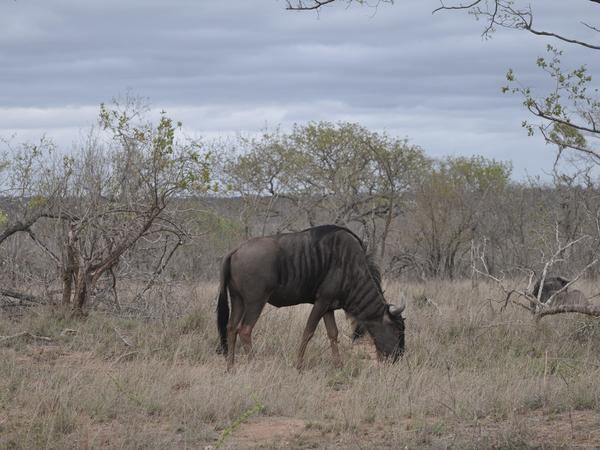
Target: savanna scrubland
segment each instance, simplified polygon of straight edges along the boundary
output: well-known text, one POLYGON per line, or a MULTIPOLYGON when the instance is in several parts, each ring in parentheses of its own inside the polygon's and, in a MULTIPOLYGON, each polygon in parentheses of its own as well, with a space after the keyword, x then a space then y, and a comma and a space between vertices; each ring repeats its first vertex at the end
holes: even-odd
POLYGON ((531 293, 532 282, 544 274, 565 276, 594 303, 596 293, 599 197, 589 171, 545 180, 512 180, 510 164, 481 157, 434 159, 416 145, 348 123, 312 123, 247 139, 205 143, 181 139, 178 124, 164 115, 157 124, 139 120, 139 103, 128 98, 124 103, 101 107, 98 125, 74 154, 62 155, 49 142, 15 145, 2 164, 3 188, 0 243, 2 314, 0 321, 0 447, 5 448, 331 448, 490 448, 600 446, 598 320, 592 315, 564 314, 542 317, 531 293), (377 362, 369 338, 352 345, 349 325, 338 311, 343 369, 334 368, 323 328, 308 346, 302 373, 293 366, 308 307, 266 308, 254 332, 255 360, 239 357, 235 372, 227 373, 218 345, 214 314, 220 258, 248 237, 300 229, 318 223, 338 223, 352 228, 375 254, 384 275, 386 300, 406 305, 406 353, 396 365, 377 362))
MULTIPOLYGON (((509 69, 502 91, 521 98, 532 119, 522 123, 525 130, 550 144, 548 157, 555 161, 554 172, 541 178, 514 179, 510 163, 480 156, 433 159, 416 143, 365 128, 359 124, 316 122, 296 125, 292 130, 268 130, 259 135, 213 141, 186 139, 182 125, 164 113, 152 122, 142 101, 128 97, 100 107, 98 121, 70 152, 43 138, 37 143, 4 142, 0 162, 0 448, 475 448, 590 448, 600 446, 600 331, 598 301, 600 199, 597 180, 600 104, 586 65, 568 69, 562 63, 562 50, 552 46, 535 62, 552 87, 544 93, 527 86, 509 69), (406 304, 406 352, 396 365, 378 362, 368 338, 352 344, 350 326, 338 311, 343 368, 334 367, 324 330, 320 328, 306 351, 304 371, 294 369, 295 355, 309 307, 265 308, 254 333, 255 359, 250 362, 239 356, 235 371, 226 372, 224 357, 216 353, 215 299, 221 257, 245 239, 327 223, 344 225, 361 237, 381 267, 387 301, 406 304), (563 276, 569 291, 581 290, 589 306, 553 308, 533 293, 536 280, 555 280, 563 276)), ((438 10, 467 10, 482 21, 486 38, 498 29, 510 28, 597 52, 595 43, 537 28, 531 6, 493 0, 441 6, 438 10)), ((286 2, 289 9, 318 9, 336 0, 286 2)), ((595 25, 580 21, 588 36, 599 31, 595 25)))

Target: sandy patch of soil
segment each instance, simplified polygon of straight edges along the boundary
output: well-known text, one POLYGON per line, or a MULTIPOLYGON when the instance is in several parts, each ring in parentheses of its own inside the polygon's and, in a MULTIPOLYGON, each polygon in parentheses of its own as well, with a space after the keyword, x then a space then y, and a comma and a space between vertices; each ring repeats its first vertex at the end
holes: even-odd
POLYGON ((290 448, 295 447, 294 443, 303 437, 315 434, 315 431, 307 428, 305 420, 287 417, 258 417, 249 420, 241 425, 225 443, 224 448, 232 449, 253 448, 290 448))

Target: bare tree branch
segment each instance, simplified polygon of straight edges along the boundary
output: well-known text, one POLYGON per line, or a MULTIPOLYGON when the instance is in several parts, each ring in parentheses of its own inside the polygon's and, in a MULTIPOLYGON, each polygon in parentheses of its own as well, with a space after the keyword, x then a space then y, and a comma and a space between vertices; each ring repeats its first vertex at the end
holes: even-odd
POLYGON ((13 339, 21 337, 29 337, 36 340, 40 340, 48 342, 50 342, 53 340, 50 338, 45 336, 41 336, 35 335, 27 331, 23 331, 23 332, 8 336, 0 336, 0 342, 2 342, 13 339))
POLYGON ((590 29, 593 31, 598 32, 600 33, 600 28, 591 25, 585 22, 581 22, 581 24, 590 29))
POLYGON ((437 8, 432 11, 432 14, 436 14, 434 13, 444 10, 456 10, 469 9, 474 7, 481 3, 484 0, 475 0, 475 1, 469 4, 463 5, 465 4, 460 4, 451 6, 447 6, 442 2, 440 2, 441 6, 437 8))
MULTIPOLYGON (((533 27, 533 13, 530 6, 523 10, 515 9, 512 5, 513 1, 499 0, 476 0, 467 4, 461 3, 448 5, 441 1, 441 6, 432 11, 433 14, 440 11, 451 10, 468 10, 476 16, 483 16, 487 18, 487 23, 484 28, 483 35, 487 35, 494 31, 496 26, 507 28, 520 29, 525 30, 535 35, 551 37, 561 41, 595 50, 600 50, 600 46, 584 41, 568 37, 557 33, 540 30, 533 27)), ((597 32, 597 28, 583 23, 583 25, 597 32)), ((600 0, 590 0, 591 2, 600 4, 600 0)))
MULTIPOLYGON (((331 4, 337 1, 340 3, 340 0, 286 0, 286 9, 289 10, 299 11, 318 10, 326 5, 331 4)), ((344 0, 348 6, 352 3, 364 4, 367 3, 367 0, 344 0)), ((376 0, 374 7, 376 7, 381 3, 393 3, 394 0, 376 0)))
POLYGON ((36 245, 46 254, 54 261, 57 266, 61 267, 61 263, 60 258, 51 251, 44 243, 40 241, 35 233, 30 229, 28 229, 27 232, 36 245))
POLYGON ((335 2, 337 0, 312 0, 312 4, 306 5, 304 1, 300 0, 293 2, 290 0, 288 0, 286 8, 288 10, 296 10, 300 11, 307 10, 316 10, 328 4, 335 2))
POLYGON ((31 217, 24 221, 19 221, 12 225, 8 227, 0 234, 0 245, 5 240, 14 234, 22 232, 29 230, 42 216, 41 212, 31 217))
POLYGON ((596 317, 600 317, 600 306, 590 305, 559 305, 561 306, 548 307, 540 309, 536 314, 536 318, 540 319, 541 318, 548 315, 552 315, 564 313, 579 313, 588 315, 596 317))
POLYGON ((172 257, 178 248, 183 245, 183 241, 179 239, 167 254, 168 242, 169 240, 165 241, 165 246, 158 265, 151 277, 144 287, 136 296, 134 302, 140 299, 143 295, 146 292, 153 286, 158 278, 162 273, 167 266, 172 257))
POLYGON ((591 44, 584 41, 568 38, 564 36, 555 33, 536 30, 530 26, 524 27, 524 29, 536 35, 552 37, 565 42, 585 47, 591 49, 596 50, 600 50, 600 46, 591 44))
POLYGON ((71 220, 76 219, 72 216, 67 214, 61 213, 57 214, 53 214, 46 212, 39 212, 22 221, 18 221, 15 223, 7 227, 0 235, 0 244, 8 238, 14 234, 21 232, 28 232, 35 223, 39 220, 43 218, 62 220, 71 220))
POLYGON ((42 304, 47 303, 44 299, 34 295, 28 294, 10 289, 0 288, 0 295, 21 300, 28 302, 42 304))

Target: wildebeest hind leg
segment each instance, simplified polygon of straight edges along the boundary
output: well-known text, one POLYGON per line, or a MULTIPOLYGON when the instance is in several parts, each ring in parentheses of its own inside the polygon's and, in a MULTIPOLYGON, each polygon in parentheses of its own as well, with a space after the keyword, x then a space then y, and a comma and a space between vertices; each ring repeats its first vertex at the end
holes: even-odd
POLYGON ((335 316, 334 311, 330 310, 324 314, 323 319, 325 325, 331 348, 333 356, 334 365, 338 368, 342 367, 342 363, 338 347, 338 329, 335 320, 335 316))
POLYGON ((242 299, 239 295, 231 293, 231 312, 227 328, 227 340, 228 344, 227 363, 227 369, 228 371, 233 368, 235 351, 236 340, 238 329, 242 316, 244 313, 244 304, 242 299))
POLYGON ((320 320, 327 311, 328 305, 316 301, 310 313, 302 338, 298 354, 297 366, 296 366, 299 371, 302 367, 304 354, 308 343, 312 337, 320 320))
POLYGON ((252 331, 266 303, 263 301, 253 301, 248 303, 247 301, 244 315, 241 322, 238 332, 246 353, 248 356, 248 360, 251 360, 253 356, 252 345, 252 336, 251 338, 252 331))

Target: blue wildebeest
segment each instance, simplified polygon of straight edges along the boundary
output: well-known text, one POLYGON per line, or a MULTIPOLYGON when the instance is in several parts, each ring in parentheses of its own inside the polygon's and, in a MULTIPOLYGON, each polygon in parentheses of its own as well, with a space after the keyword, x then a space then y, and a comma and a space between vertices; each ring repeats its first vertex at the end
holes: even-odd
MULTIPOLYGON (((569 283, 569 280, 566 279, 559 276, 554 277, 547 277, 544 281, 542 292, 540 299, 541 303, 545 303, 553 294, 561 289, 569 283)), ((537 298, 540 288, 541 280, 537 280, 532 291, 533 296, 537 298)))
POLYGON ((324 225, 298 232, 251 239, 225 257, 222 267, 217 312, 218 327, 222 351, 227 354, 228 369, 233 367, 236 338, 238 334, 246 351, 250 356, 252 350, 251 333, 266 303, 279 307, 308 303, 313 304, 299 347, 297 366, 300 370, 307 343, 312 337, 321 318, 324 322, 336 366, 342 365, 337 344, 338 331, 334 316, 334 310, 343 309, 364 329, 372 336, 379 355, 396 361, 404 349, 404 320, 401 314, 405 306, 399 307, 386 303, 381 287, 381 277, 376 265, 370 259, 361 240, 351 230, 333 225, 324 225), (231 304, 231 315, 229 309, 228 290, 231 304))
MULTIPOLYGON (((558 276, 556 277, 549 277, 545 280, 540 298, 540 302, 548 306, 555 306, 576 305, 585 306, 590 304, 585 295, 581 290, 566 288, 565 290, 561 291, 570 281, 564 278, 558 276)), ((541 280, 538 280, 534 286, 532 293, 536 298, 539 292, 541 280)), ((530 302, 532 309, 536 309, 536 302, 530 302)))

